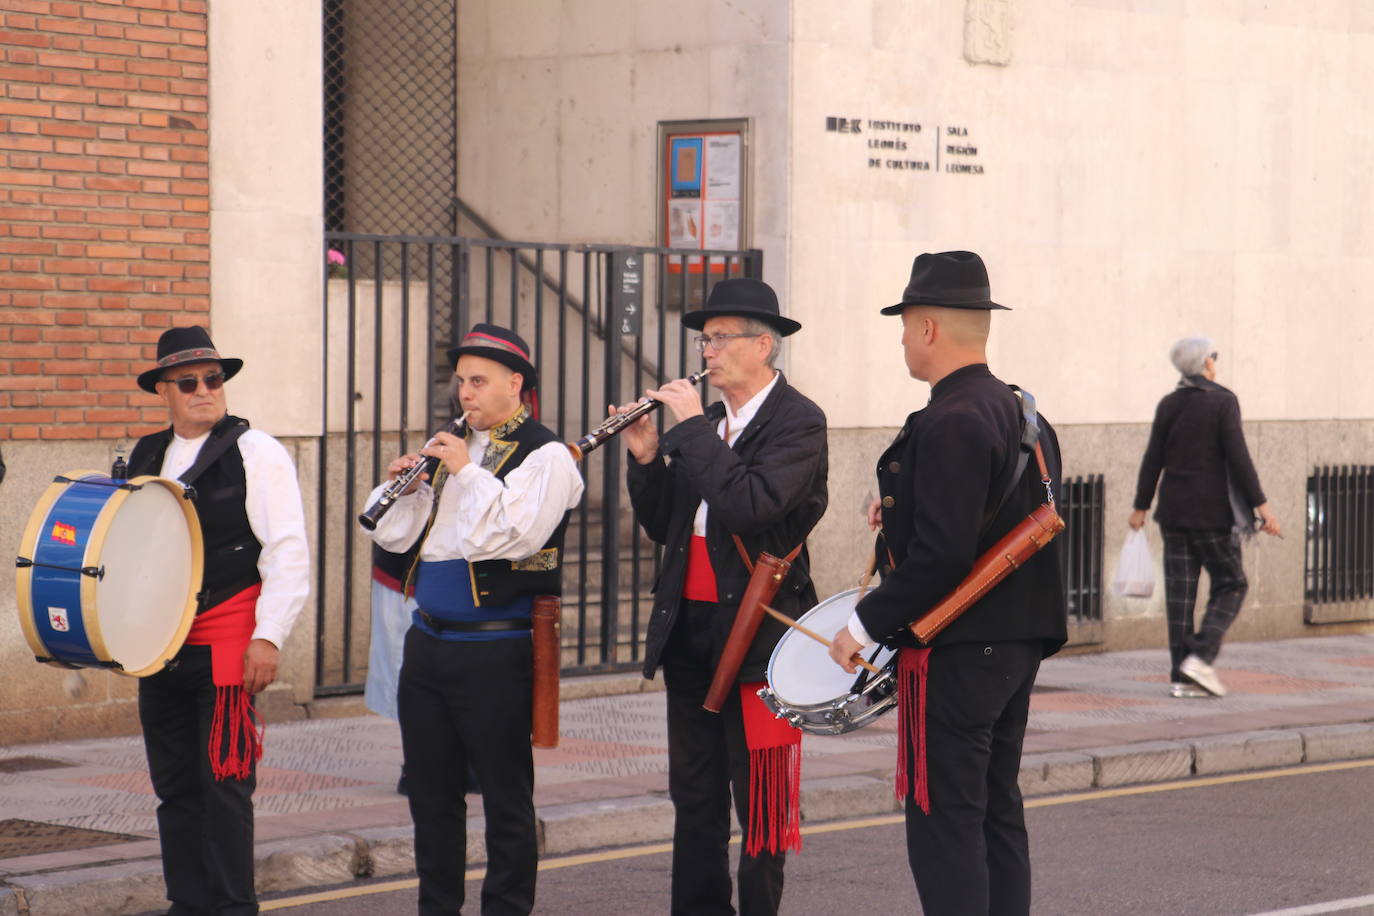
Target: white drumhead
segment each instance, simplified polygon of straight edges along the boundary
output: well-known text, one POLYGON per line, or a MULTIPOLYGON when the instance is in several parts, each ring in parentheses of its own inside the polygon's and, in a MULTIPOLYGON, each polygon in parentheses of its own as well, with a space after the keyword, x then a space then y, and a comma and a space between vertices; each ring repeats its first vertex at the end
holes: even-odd
POLYGON ((96 607, 101 633, 110 656, 128 671, 137 671, 164 659, 182 624, 193 585, 193 539, 180 497, 165 481, 150 480, 139 489, 130 491, 116 509, 100 549, 99 564, 106 572, 96 586, 96 607))
MULTIPOLYGON (((776 646, 769 665, 768 680, 776 698, 789 707, 804 707, 829 702, 847 695, 856 679, 856 675, 847 673, 829 658, 828 647, 796 630, 789 629, 776 646)), ((846 624, 858 600, 859 589, 855 588, 827 598, 797 620, 809 629, 829 639, 846 624)), ((882 668, 895 652, 890 648, 882 648, 874 662, 877 667, 882 668)), ((874 650, 870 648, 863 656, 867 659, 874 650)))

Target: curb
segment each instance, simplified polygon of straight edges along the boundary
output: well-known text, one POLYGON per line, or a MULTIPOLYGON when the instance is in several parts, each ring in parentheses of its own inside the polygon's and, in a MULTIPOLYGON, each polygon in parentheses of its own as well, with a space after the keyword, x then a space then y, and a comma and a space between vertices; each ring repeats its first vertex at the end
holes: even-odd
MULTIPOLYGON (((1037 754, 1023 757, 1019 781, 1025 797, 1156 783, 1191 777, 1263 770, 1306 763, 1323 763, 1374 757, 1373 722, 1240 732, 1185 740, 1145 742, 1080 751, 1037 754)), ((266 842, 256 848, 258 892, 288 892, 345 884, 358 879, 413 874, 414 867, 413 836, 409 825, 347 833, 333 832, 266 842)), ((0 884, 0 916, 116 916, 160 910, 166 906, 159 858, 153 857, 119 863, 7 876, 0 884)), ((671 801, 652 794, 551 806, 537 810, 541 858, 671 840, 673 822, 671 801)), ((810 823, 895 813, 902 810, 894 795, 890 771, 808 780, 801 791, 802 820, 810 823)), ((468 818, 468 867, 485 862, 484 819, 468 818)))

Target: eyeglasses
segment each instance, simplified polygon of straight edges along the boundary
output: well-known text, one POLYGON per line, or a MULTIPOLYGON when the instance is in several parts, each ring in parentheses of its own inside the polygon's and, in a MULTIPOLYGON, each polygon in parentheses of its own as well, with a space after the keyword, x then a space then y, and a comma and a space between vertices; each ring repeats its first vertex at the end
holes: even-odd
POLYGON ((762 336, 756 333, 717 333, 709 336, 703 335, 693 338, 699 352, 704 352, 709 344, 716 351, 722 350, 728 341, 735 338, 746 338, 762 336))
POLYGON ((215 391, 220 389, 224 384, 226 377, 223 372, 215 372, 204 376, 190 375, 180 377, 173 379, 160 379, 159 381, 175 385, 181 393, 189 395, 194 393, 198 390, 199 384, 203 381, 208 391, 215 391))
POLYGON ((1210 353, 1208 358, 1215 362, 1218 358, 1219 353, 1215 352, 1210 353))

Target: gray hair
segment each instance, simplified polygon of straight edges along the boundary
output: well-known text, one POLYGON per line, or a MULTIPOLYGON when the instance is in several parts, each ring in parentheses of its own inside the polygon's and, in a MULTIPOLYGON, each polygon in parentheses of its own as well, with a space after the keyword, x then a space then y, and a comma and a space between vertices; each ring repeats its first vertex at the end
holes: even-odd
POLYGON ((777 328, 760 319, 741 317, 741 333, 756 335, 768 335, 772 342, 772 347, 766 359, 767 364, 775 369, 775 364, 781 353, 782 345, 782 336, 777 328))
POLYGON ((1214 343, 1211 338, 1202 336, 1179 339, 1172 347, 1169 356, 1174 367, 1185 377, 1202 374, 1205 362, 1215 351, 1214 343))

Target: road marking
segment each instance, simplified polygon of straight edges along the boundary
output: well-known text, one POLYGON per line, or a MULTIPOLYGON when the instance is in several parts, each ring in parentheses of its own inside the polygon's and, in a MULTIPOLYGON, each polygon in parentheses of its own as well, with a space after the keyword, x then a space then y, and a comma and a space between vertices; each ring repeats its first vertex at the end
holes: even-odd
MULTIPOLYGON (((1278 778, 1374 767, 1374 759, 1293 766, 1279 769, 1073 793, 1045 798, 1030 799, 1024 803, 1027 809, 1264 780, 1278 778)), ((418 886, 418 878, 358 886, 289 897, 261 903, 261 911, 277 910, 317 903, 409 889, 418 886)), ((669 842, 540 860, 537 870, 545 871, 667 853, 671 851, 669 842)), ((893 814, 807 826, 801 829, 802 835, 810 835, 904 824, 904 814, 893 814)), ((1306 916, 1347 910, 1374 903, 1374 895, 1258 914, 1252 916, 1306 916)), ((465 872, 465 881, 479 880, 487 874, 483 867, 465 872)), ((733 836, 730 844, 738 844, 741 838, 733 836)))
POLYGON ((1332 913, 1352 910, 1368 906, 1374 905, 1374 894, 1361 897, 1344 899, 1315 904, 1253 914, 1253 916, 1315 916, 1319 914, 1332 913))

